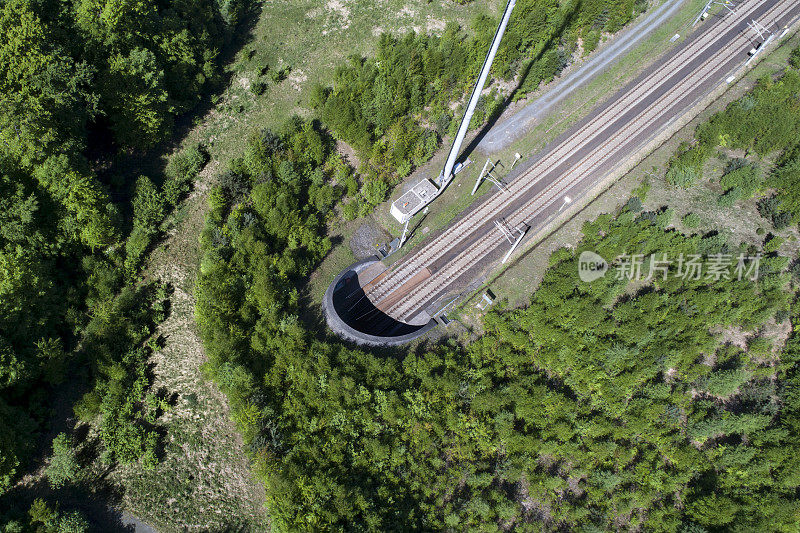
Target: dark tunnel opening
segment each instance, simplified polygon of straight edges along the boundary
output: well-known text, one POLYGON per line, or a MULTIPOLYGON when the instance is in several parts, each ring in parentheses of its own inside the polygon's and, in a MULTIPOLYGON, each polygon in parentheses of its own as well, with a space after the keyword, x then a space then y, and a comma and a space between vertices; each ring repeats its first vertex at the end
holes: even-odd
POLYGON ((408 342, 423 335, 438 323, 432 319, 427 323, 420 325, 407 324, 391 317, 376 307, 365 294, 364 287, 370 280, 361 278, 360 274, 369 267, 379 262, 378 257, 372 257, 353 264, 340 273, 327 289, 323 303, 323 307, 329 327, 340 336, 360 344, 375 345, 393 345, 408 342))

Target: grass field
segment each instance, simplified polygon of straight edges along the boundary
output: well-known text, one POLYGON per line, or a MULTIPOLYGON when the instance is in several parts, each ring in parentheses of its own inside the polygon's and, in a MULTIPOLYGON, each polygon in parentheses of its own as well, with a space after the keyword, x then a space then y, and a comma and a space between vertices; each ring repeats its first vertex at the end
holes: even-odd
POLYGON ((241 153, 244 138, 261 128, 280 127, 291 115, 309 116, 308 98, 314 83, 329 84, 332 80, 336 66, 343 64, 352 54, 371 55, 380 33, 432 32, 444 29, 446 21, 455 21, 467 29, 471 19, 479 13, 497 14, 505 3, 501 0, 487 0, 462 6, 449 1, 431 2, 420 0, 385 0, 378 2, 363 0, 272 0, 265 3, 260 18, 251 30, 247 41, 228 68, 230 83, 209 113, 197 121, 198 125, 189 136, 190 140, 210 140, 212 156, 224 162, 241 153), (250 87, 260 81, 267 84, 263 95, 255 95, 250 87), (286 78, 276 84, 271 73, 288 68, 286 78))

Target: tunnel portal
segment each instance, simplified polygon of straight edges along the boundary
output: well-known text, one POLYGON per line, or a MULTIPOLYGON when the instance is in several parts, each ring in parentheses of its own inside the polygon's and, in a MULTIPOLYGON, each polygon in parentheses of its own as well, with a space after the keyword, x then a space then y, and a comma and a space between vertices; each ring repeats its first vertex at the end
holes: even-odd
POLYGON ((394 319, 373 304, 365 294, 365 289, 375 280, 386 272, 386 266, 376 257, 371 257, 352 264, 341 272, 327 290, 323 302, 323 308, 326 320, 330 328, 340 336, 359 344, 376 346, 383 345, 397 345, 405 343, 422 336, 438 324, 434 318, 420 324, 410 324, 394 319))

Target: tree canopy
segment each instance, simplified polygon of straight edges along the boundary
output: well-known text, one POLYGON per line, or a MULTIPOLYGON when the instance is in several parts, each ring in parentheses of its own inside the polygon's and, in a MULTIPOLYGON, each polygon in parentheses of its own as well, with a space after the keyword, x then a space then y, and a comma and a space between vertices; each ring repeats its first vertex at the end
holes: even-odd
POLYGON ((102 414, 105 445, 120 461, 151 460, 155 434, 144 421, 140 397, 149 386, 145 362, 151 348, 144 346, 163 305, 163 294, 156 288, 132 287, 142 256, 156 234, 166 212, 179 201, 206 160, 201 150, 191 147, 176 157, 157 186, 148 191, 137 183, 115 183, 103 170, 118 154, 151 148, 169 135, 173 118, 191 109, 219 78, 218 56, 222 46, 229 41, 243 6, 236 0, 220 5, 214 1, 92 0, 68 2, 45 0, 10 0, 0 4, 0 139, 3 149, 0 155, 0 412, 0 496, 10 487, 27 461, 48 413, 50 392, 70 374, 84 372, 92 391, 79 408, 87 418, 102 414), (135 193, 134 205, 128 204, 127 191, 135 193))
MULTIPOLYGON (((314 181, 331 175, 324 137, 319 159, 293 147, 317 143, 313 127, 297 122, 284 134, 265 132, 251 140, 247 153, 220 176, 201 243, 204 250, 197 295, 197 317, 209 356, 209 373, 228 395, 236 421, 267 490, 267 502, 276 527, 283 529, 504 529, 639 529, 666 531, 711 530, 736 524, 745 529, 790 530, 800 515, 796 458, 799 442, 791 429, 796 423, 793 391, 797 363, 794 337, 779 355, 762 334, 764 325, 796 316, 786 258, 763 249, 758 276, 723 275, 681 276, 677 262, 645 282, 611 274, 588 285, 577 276, 580 251, 591 250, 613 262, 625 254, 698 256, 712 262, 719 257, 758 256, 759 249, 733 246, 716 234, 685 235, 668 228, 672 212, 654 213, 626 208, 616 216, 604 215, 584 228, 584 239, 575 251, 559 250, 527 309, 490 313, 484 320, 485 333, 466 348, 449 343, 401 355, 353 349, 313 330, 295 287, 328 250, 313 200, 314 181), (744 331, 745 345, 727 340, 725 331, 744 331)), ((647 275, 651 258, 641 264, 647 275)))

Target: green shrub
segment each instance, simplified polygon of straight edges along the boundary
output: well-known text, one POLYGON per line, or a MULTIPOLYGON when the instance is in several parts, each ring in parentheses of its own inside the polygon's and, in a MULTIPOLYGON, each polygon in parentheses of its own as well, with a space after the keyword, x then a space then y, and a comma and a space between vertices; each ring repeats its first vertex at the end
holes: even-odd
POLYGON ((689 212, 682 219, 682 223, 688 228, 696 228, 700 225, 701 221, 700 216, 693 212, 689 212))
POLYGON ((702 178, 703 166, 707 157, 707 150, 703 145, 699 144, 691 148, 685 143, 679 149, 678 154, 671 159, 669 165, 665 178, 669 184, 683 188, 687 188, 702 178))
POLYGON ((164 203, 160 193, 151 180, 145 176, 141 176, 137 179, 132 203, 134 215, 133 226, 143 229, 146 233, 151 234, 155 233, 164 215, 164 203))
POLYGON ((362 187, 361 193, 367 203, 374 206, 382 202, 386 199, 388 192, 388 186, 385 182, 377 180, 366 181, 362 187))
POLYGON ((50 507, 44 500, 36 498, 33 502, 28 512, 31 525, 36 527, 36 532, 51 533, 84 533, 89 531, 89 524, 85 517, 80 513, 76 511, 65 513, 60 513, 58 503, 53 507, 50 507))
POLYGON ((689 515, 697 521, 700 525, 714 527, 725 526, 729 524, 733 521, 740 506, 732 499, 726 496, 714 495, 710 495, 698 499, 691 503, 687 511, 689 515))
POLYGON ((273 82, 277 84, 281 82, 286 79, 290 71, 290 67, 284 67, 280 69, 275 69, 270 72, 270 77, 273 82))
POLYGON ((672 208, 668 208, 661 211, 656 215, 654 222, 657 227, 661 228, 665 228, 670 225, 674 216, 674 211, 672 208))
POLYGON ((264 94, 267 88, 267 84, 260 80, 258 80, 251 83, 250 88, 252 93, 258 96, 264 94))
POLYGON ((767 237, 764 243, 763 248, 764 253, 767 254, 778 251, 780 247, 784 242, 783 238, 771 234, 767 236, 767 237))
POLYGON ((345 221, 349 221, 354 220, 359 217, 358 201, 351 201, 343 205, 342 210, 342 216, 345 221))
POLYGON ((733 394, 745 383, 750 379, 751 374, 743 369, 736 369, 734 370, 722 370, 716 371, 705 377, 701 384, 702 390, 714 396, 726 398, 733 394))
POLYGON ((627 202, 624 207, 627 210, 633 213, 638 213, 642 211, 642 203, 641 199, 637 196, 632 196, 627 202))
POLYGON ((202 146, 197 144, 177 154, 171 158, 165 170, 166 179, 162 188, 162 194, 167 205, 174 207, 183 195, 189 191, 192 184, 208 160, 208 154, 202 146))
POLYGON ((57 531, 59 533, 84 533, 90 531, 90 525, 86 518, 80 513, 76 511, 64 514, 58 522, 57 531))
POLYGON ((565 246, 559 248, 552 253, 549 258, 549 266, 554 266, 560 263, 573 257, 573 253, 571 249, 565 246))
POLYGON ((210 193, 208 198, 209 206, 209 213, 210 219, 216 224, 222 224, 226 217, 229 203, 223 190, 221 187, 214 187, 210 193))
MULTIPOLYGON (((632 195, 638 197, 643 202, 645 201, 650 190, 652 186, 648 177, 645 177, 637 188, 632 191, 632 195)), ((653 166, 653 173, 658 169, 653 166)))
POLYGON ((790 56, 790 58, 789 62, 791 66, 797 69, 800 69, 800 47, 798 47, 793 50, 790 56))
POLYGON ((724 207, 731 207, 739 200, 745 195, 740 187, 732 187, 724 193, 718 197, 717 202, 719 206, 724 207))
POLYGON ((76 458, 75 443, 67 434, 61 433, 54 438, 52 445, 52 454, 47 467, 46 472, 49 484, 54 488, 59 488, 65 484, 74 482, 80 477, 80 467, 76 458))
POLYGON ((770 220, 776 230, 781 230, 789 226, 792 221, 792 216, 790 213, 780 210, 780 199, 776 196, 762 198, 757 204, 758 210, 761 216, 770 220))
POLYGON ((128 276, 133 275, 140 265, 149 246, 151 241, 152 232, 145 228, 139 226, 135 226, 125 243, 125 269, 128 276))
POLYGON ((728 206, 741 199, 749 199, 759 188, 762 182, 761 175, 758 167, 741 160, 734 160, 728 168, 729 170, 720 178, 720 184, 725 191, 723 198, 732 198, 722 203, 728 206))
POLYGON ((747 348, 749 353, 756 356, 761 358, 766 357, 770 355, 772 350, 772 344, 767 338, 763 337, 756 337, 749 340, 747 348))
POLYGON ((588 55, 596 49, 601 37, 601 32, 597 30, 591 30, 584 35, 583 42, 584 55, 588 55))

